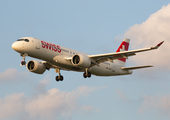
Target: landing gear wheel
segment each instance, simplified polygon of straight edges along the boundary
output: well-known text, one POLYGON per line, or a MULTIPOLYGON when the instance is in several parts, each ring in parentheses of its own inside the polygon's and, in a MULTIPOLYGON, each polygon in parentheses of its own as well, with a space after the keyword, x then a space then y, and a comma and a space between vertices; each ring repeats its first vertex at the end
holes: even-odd
POLYGON ((84 73, 83 76, 85 78, 87 78, 86 73, 84 73))
POLYGON ((86 75, 86 71, 83 75, 84 78, 88 78, 86 77, 90 78, 91 77, 91 73, 89 71, 86 75))
POLYGON ((60 77, 60 81, 64 81, 62 80, 64 79, 62 75, 60 77))
POLYGON ((56 81, 58 82, 59 81, 63 81, 63 79, 64 79, 62 75, 58 76, 56 76, 56 81))
POLYGON ((89 71, 88 73, 88 78, 92 77, 91 76, 91 73, 89 71))
POLYGON ((26 65, 26 61, 21 61, 21 65, 26 65))
POLYGON ((56 76, 56 80, 58 83, 59 79, 59 76, 56 76))

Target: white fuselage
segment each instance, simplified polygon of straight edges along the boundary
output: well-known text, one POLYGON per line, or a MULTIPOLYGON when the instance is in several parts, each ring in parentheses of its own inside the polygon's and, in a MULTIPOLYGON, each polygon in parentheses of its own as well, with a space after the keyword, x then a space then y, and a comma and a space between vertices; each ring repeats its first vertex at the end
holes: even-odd
MULTIPOLYGON (((47 42, 40 40, 36 38, 29 37, 25 37, 25 39, 29 39, 29 42, 21 41, 16 41, 12 46, 14 50, 20 53, 26 53, 28 56, 36 58, 42 60, 50 62, 52 64, 65 69, 68 70, 76 71, 81 72, 85 72, 85 69, 77 67, 67 60, 67 58, 71 57, 76 54, 80 54, 88 56, 87 55, 87 54, 80 52, 67 48, 47 42)), ((95 65, 89 68, 88 71, 95 75, 100 76, 108 76, 123 75, 130 74, 133 72, 126 70, 122 70, 121 67, 123 67, 122 65, 117 62, 117 60, 112 61, 114 62, 109 62, 109 61, 98 64, 100 65, 95 65)))

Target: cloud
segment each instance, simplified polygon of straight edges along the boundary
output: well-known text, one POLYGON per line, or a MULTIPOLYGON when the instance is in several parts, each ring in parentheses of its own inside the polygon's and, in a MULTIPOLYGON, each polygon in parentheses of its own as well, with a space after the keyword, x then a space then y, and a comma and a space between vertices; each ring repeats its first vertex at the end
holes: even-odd
POLYGON ((138 113, 143 114, 147 112, 152 111, 157 112, 160 116, 164 116, 165 115, 170 116, 170 95, 165 95, 160 97, 158 96, 147 96, 149 95, 145 96, 144 97, 143 96, 144 100, 141 105, 138 111, 138 113))
POLYGON ((128 104, 132 103, 134 106, 134 102, 135 103, 139 104, 140 102, 139 108, 137 112, 140 114, 145 114, 149 113, 149 114, 153 113, 156 114, 161 117, 162 116, 170 117, 170 96, 169 94, 160 96, 160 95, 151 96, 147 95, 145 95, 139 99, 134 100, 128 99, 127 98, 125 94, 121 91, 118 88, 116 91, 117 95, 118 93, 119 99, 120 97, 123 101, 128 102, 128 104))
POLYGON ((1 115, 0 113, 0 119, 2 120, 10 116, 14 116, 21 111, 22 111, 22 110, 24 106, 23 107, 24 94, 20 93, 22 94, 18 94, 8 95, 3 99, 0 99, 0 107, 1 105, 0 110, 1 115))
POLYGON ((71 91, 72 92, 60 91, 59 89, 55 88, 49 90, 45 90, 49 82, 48 76, 46 76, 43 81, 40 81, 36 87, 37 93, 36 95, 34 94, 28 97, 23 93, 18 93, 12 94, 0 99, 0 119, 9 119, 17 117, 17 119, 21 119, 25 118, 30 119, 37 119, 46 120, 46 119, 50 120, 57 119, 63 117, 69 117, 74 113, 81 113, 79 114, 89 113, 93 111, 95 111, 99 112, 101 110, 95 108, 94 106, 82 105, 79 102, 79 98, 88 96, 91 93, 101 89, 106 88, 107 87, 91 87, 85 86, 79 87, 75 90, 71 91))
POLYGON ((4 71, 5 72, 0 73, 0 82, 14 82, 22 80, 27 78, 28 76, 28 72, 20 72, 16 69, 14 68, 10 68, 4 71))
POLYGON ((149 47, 157 45, 159 42, 164 41, 165 41, 162 46, 158 49, 153 51, 141 53, 134 57, 132 57, 129 59, 138 64, 152 64, 158 68, 158 69, 162 68, 168 70, 170 70, 170 66, 169 63, 170 59, 169 55, 170 47, 169 48, 170 42, 170 33, 169 35, 170 27, 170 4, 166 5, 168 6, 164 6, 159 10, 153 14, 144 22, 140 24, 136 24, 129 29, 123 36, 131 39, 131 45, 132 49, 137 49, 145 47, 149 47))
POLYGON ((50 81, 49 74, 45 76, 44 79, 37 84, 34 89, 34 95, 36 96, 40 94, 44 94, 48 91, 46 91, 46 87, 49 83, 50 81))
POLYGON ((89 88, 88 86, 84 86, 82 87, 78 87, 78 90, 74 91, 75 93, 73 94, 78 94, 79 95, 84 94, 84 96, 87 96, 90 92, 95 91, 97 91, 101 89, 107 88, 107 86, 93 87, 89 88))

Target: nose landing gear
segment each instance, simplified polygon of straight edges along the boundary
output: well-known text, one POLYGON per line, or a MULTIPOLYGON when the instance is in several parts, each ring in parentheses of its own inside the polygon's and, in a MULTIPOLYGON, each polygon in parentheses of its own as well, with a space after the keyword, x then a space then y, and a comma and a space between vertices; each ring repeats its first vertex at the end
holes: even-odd
POLYGON ((24 60, 21 61, 21 66, 25 66, 26 65, 26 61, 24 60))
POLYGON ((25 53, 21 53, 23 54, 19 54, 23 57, 23 61, 22 59, 20 67, 21 66, 25 66, 26 65, 25 56, 27 56, 27 54, 25 53))

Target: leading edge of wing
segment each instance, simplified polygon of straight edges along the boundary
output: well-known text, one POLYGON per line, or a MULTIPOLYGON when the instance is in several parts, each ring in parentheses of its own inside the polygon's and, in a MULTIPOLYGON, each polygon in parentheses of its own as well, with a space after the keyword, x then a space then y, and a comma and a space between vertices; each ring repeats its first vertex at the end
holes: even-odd
MULTIPOLYGON (((161 42, 155 46, 153 47, 141 49, 127 51, 119 52, 112 53, 102 54, 92 55, 88 55, 89 58, 98 59, 98 58, 109 57, 113 57, 113 60, 115 56, 120 55, 121 55, 121 58, 125 57, 123 58, 125 58, 129 56, 135 55, 135 53, 147 51, 156 49, 160 47, 164 41, 161 42)), ((116 57, 115 59, 117 59, 116 57)))

